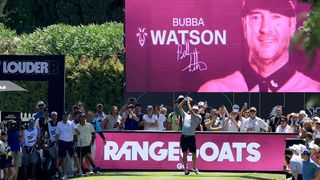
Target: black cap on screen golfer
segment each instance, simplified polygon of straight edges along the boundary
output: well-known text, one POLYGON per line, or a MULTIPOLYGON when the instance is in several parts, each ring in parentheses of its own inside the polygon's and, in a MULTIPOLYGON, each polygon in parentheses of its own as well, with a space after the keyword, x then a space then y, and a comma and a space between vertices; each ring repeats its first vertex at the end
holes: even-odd
POLYGON ((244 16, 251 12, 252 10, 257 9, 270 10, 271 12, 280 14, 285 16, 292 17, 296 16, 295 9, 295 5, 294 0, 243 0, 242 9, 242 16, 244 16))

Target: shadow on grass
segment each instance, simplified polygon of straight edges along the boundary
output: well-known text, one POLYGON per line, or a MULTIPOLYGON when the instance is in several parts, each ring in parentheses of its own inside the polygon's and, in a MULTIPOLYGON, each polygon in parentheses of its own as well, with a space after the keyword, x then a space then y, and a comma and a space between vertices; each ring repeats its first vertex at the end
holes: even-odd
POLYGON ((143 174, 129 173, 115 172, 111 173, 105 173, 98 175, 101 176, 152 176, 152 174, 147 175, 149 174, 143 174))
MULTIPOLYGON (((202 178, 200 177, 207 178, 205 177, 219 178, 235 178, 235 179, 239 178, 255 180, 272 180, 276 178, 274 178, 256 177, 255 175, 249 176, 251 175, 223 175, 215 174, 217 175, 211 174, 203 174, 198 176, 192 175, 190 177, 197 177, 202 178)), ((129 173, 119 172, 112 172, 108 173, 104 173, 99 176, 128 176, 128 177, 132 176, 145 177, 153 176, 155 175, 151 173, 149 174, 145 174, 133 173, 127 172, 129 173)), ((164 174, 161 176, 166 176, 183 177, 187 177, 189 176, 186 176, 181 173, 181 174, 171 174, 166 175, 164 174)))
MULTIPOLYGON (((220 175, 216 174, 218 175, 208 175, 192 176, 195 177, 200 177, 198 178, 205 177, 220 178, 236 178, 234 179, 240 178, 244 179, 259 180, 275 180, 275 178, 271 178, 259 177, 247 175, 237 175, 239 176, 235 175, 220 175)), ((172 175, 174 176, 186 177, 183 175, 172 175)))

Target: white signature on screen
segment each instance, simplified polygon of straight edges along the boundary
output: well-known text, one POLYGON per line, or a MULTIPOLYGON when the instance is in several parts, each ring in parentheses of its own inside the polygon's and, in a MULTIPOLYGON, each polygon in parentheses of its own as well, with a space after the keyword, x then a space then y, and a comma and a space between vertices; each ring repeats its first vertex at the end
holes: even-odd
POLYGON ((199 71, 203 71, 207 70, 207 65, 206 63, 199 60, 199 56, 200 52, 195 48, 191 53, 190 50, 190 45, 188 40, 187 40, 185 45, 178 45, 177 56, 177 61, 187 59, 185 58, 189 58, 189 65, 182 70, 183 71, 189 70, 187 71, 192 72, 199 70, 199 71), (185 48, 185 49, 182 48, 186 47, 185 48))

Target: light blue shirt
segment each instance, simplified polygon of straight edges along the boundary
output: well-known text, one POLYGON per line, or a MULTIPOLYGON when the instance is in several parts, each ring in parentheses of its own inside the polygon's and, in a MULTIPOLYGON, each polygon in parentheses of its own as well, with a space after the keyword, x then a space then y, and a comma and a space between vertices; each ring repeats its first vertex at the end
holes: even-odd
POLYGON ((95 130, 95 131, 99 133, 100 132, 102 132, 102 129, 100 125, 100 122, 96 121, 96 119, 92 120, 91 124, 92 124, 95 130))
POLYGON ((298 174, 302 174, 303 173, 302 170, 302 165, 303 163, 301 158, 297 155, 293 155, 291 159, 290 160, 290 164, 291 170, 292 172, 296 172, 297 170, 298 174))

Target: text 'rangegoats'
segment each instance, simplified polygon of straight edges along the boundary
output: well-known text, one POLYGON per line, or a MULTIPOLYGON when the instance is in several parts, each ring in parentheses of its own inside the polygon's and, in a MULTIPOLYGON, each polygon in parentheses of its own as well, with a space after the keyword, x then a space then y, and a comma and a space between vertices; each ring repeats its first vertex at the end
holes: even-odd
MULTIPOLYGON (((104 149, 104 160, 120 160, 123 158, 127 161, 134 161, 141 160, 146 161, 151 160, 158 161, 162 161, 166 159, 169 161, 179 161, 182 156, 180 149, 180 142, 170 142, 166 143, 158 141, 151 143, 144 140, 141 144, 137 141, 127 141, 120 145, 114 141, 108 141, 104 149)), ((233 162, 256 162, 260 160, 261 154, 259 150, 260 144, 253 142, 249 143, 243 142, 233 142, 231 143, 227 142, 223 143, 220 147, 216 144, 212 142, 207 142, 203 144, 197 150, 197 156, 204 160, 204 161, 211 162, 215 161, 220 162, 226 161, 233 162)), ((192 156, 188 157, 188 161, 191 161, 191 157, 192 156)))

